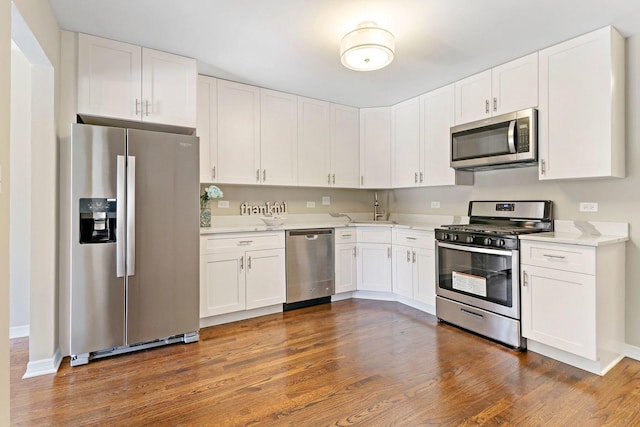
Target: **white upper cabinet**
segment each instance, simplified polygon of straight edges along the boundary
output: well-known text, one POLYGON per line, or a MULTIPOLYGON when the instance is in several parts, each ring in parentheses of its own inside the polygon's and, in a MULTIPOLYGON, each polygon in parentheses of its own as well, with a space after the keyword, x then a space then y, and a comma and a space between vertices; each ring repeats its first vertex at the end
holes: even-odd
POLYGON ((391 188, 391 107, 380 107, 378 108, 364 108, 360 110, 360 188, 379 189, 391 188))
POLYGON ((79 34, 78 49, 78 113, 119 119, 144 121, 196 128, 196 60, 84 34, 79 34))
POLYGON ((359 110, 356 108, 333 104, 330 109, 331 123, 331 186, 335 187, 352 188, 359 188, 360 184, 359 182, 360 172, 359 110))
POLYGON ((218 129, 218 182, 238 184, 259 184, 261 179, 260 160, 260 90, 256 87, 218 79, 217 89, 218 129))
POLYGON ((455 125, 466 123, 497 115, 537 106, 538 102, 538 53, 534 53, 461 80, 455 83, 455 125))
POLYGON ((261 113, 260 130, 261 134, 260 151, 260 163, 261 167, 260 180, 261 184, 276 185, 297 185, 298 165, 297 96, 265 89, 260 89, 261 105, 261 113))
POLYGON ((420 96, 420 121, 421 129, 420 134, 423 160, 423 186, 440 186, 462 184, 473 184, 473 172, 456 171, 450 167, 450 129, 454 124, 454 106, 455 92, 454 85, 452 84, 420 96))
POLYGON ((418 97, 405 101, 392 107, 392 184, 393 188, 417 186, 423 181, 423 176, 420 145, 420 102, 418 97))
POLYGON ((200 140, 200 182, 206 183, 217 182, 217 79, 211 77, 199 75, 197 85, 197 116, 196 133, 200 140))
POLYGON ((331 154, 330 147, 331 142, 330 125, 330 103, 308 98, 298 97, 298 185, 303 186, 329 186, 331 178, 330 167, 331 154))
POLYGON ((624 39, 614 28, 607 27, 540 51, 540 104, 538 116, 539 148, 539 178, 543 180, 625 176, 625 66, 624 39))

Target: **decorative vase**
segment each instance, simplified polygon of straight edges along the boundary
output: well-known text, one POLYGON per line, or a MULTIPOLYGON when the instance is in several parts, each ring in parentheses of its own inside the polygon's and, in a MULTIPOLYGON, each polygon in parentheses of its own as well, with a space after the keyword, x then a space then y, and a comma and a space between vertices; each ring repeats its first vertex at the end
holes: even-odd
POLYGON ((207 228, 211 227, 211 210, 209 206, 209 202, 202 202, 201 200, 200 207, 200 227, 203 228, 207 228))

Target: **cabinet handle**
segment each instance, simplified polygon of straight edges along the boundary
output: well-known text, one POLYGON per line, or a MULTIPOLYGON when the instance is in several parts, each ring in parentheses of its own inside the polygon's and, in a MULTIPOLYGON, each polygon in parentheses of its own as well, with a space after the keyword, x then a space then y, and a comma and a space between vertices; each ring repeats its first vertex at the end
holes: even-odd
POLYGON ((212 169, 212 178, 215 179, 216 177, 216 167, 215 165, 212 169))
POLYGON ((388 258, 391 258, 391 249, 390 245, 387 249, 387 252, 388 258))
POLYGON ((248 256, 247 259, 247 269, 250 270, 251 268, 251 256, 248 256))
POLYGON ((409 250, 407 250, 407 261, 408 263, 411 262, 411 254, 409 250))
POLYGON ((487 98, 485 105, 485 110, 486 114, 489 114, 490 109, 489 105, 489 101, 487 98))
POLYGON ((528 276, 527 272, 523 270, 523 287, 529 286, 528 285, 528 276))
POLYGON ((412 253, 412 262, 415 263, 416 263, 416 253, 414 250, 412 253))
POLYGON ((540 163, 541 167, 541 175, 545 175, 546 172, 545 161, 544 159, 541 159, 540 163))
POLYGON ((353 256, 354 258, 357 257, 357 253, 356 249, 358 248, 354 247, 353 250, 353 256))
POLYGON ((135 114, 137 117, 140 113, 141 102, 137 97, 135 100, 135 114))
POLYGON ((352 237, 352 234, 342 234, 341 236, 344 238, 348 238, 352 237))
POLYGON ((327 181, 329 186, 331 183, 331 175, 329 172, 328 176, 328 180, 327 181))
POLYGON ((145 100, 145 108, 146 106, 145 111, 146 109, 145 114, 147 116, 149 116, 149 112, 150 108, 149 105, 149 101, 147 100, 145 100))
POLYGON ((264 169, 263 172, 263 182, 266 182, 266 169, 264 169))
POLYGON ((360 185, 363 186, 364 185, 363 182, 363 177, 361 174, 360 181, 360 185))
POLYGON ((422 183, 424 179, 423 174, 423 172, 420 172, 420 183, 422 183))
POLYGON ((332 177, 332 184, 335 184, 335 174, 333 174, 332 177))
POLYGON ((410 240, 414 241, 418 239, 415 237, 408 236, 404 238, 406 238, 406 240, 410 240))
POLYGON ((241 256, 240 261, 240 270, 243 270, 244 268, 244 256, 241 256))
POLYGON ((357 245, 355 249, 356 257, 359 256, 359 248, 357 245))
POLYGON ((238 245, 241 246, 245 246, 252 245, 250 244, 254 241, 250 240, 246 240, 244 241, 239 241, 238 245))
POLYGON ((563 260, 567 257, 564 256, 556 255, 547 254, 543 254, 543 256, 549 258, 554 259, 563 260))
POLYGON ((496 112, 497 110, 497 97, 494 97, 493 100, 493 111, 496 112))
POLYGON ((416 171, 414 174, 414 182, 417 183, 418 183, 418 174, 416 171))
POLYGON ((260 182, 260 171, 258 168, 256 171, 256 182, 260 182))

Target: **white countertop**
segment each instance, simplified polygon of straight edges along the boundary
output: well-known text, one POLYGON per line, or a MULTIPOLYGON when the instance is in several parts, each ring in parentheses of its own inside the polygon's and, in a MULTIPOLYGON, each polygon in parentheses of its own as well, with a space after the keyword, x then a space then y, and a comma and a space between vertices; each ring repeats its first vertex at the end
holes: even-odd
POLYGON ((444 224, 462 223, 469 222, 467 217, 432 215, 402 214, 392 214, 390 218, 391 222, 376 222, 368 221, 369 214, 348 214, 355 220, 351 223, 347 217, 334 218, 327 214, 298 214, 296 215, 289 215, 282 226, 267 226, 256 216, 218 216, 212 217, 212 227, 200 229, 200 235, 230 233, 274 231, 297 229, 324 228, 357 227, 389 227, 427 231, 432 231, 444 224))
POLYGON ((554 223, 554 232, 528 234, 519 236, 520 240, 535 241, 570 244, 588 246, 600 246, 629 241, 628 223, 574 221, 556 220, 554 223))

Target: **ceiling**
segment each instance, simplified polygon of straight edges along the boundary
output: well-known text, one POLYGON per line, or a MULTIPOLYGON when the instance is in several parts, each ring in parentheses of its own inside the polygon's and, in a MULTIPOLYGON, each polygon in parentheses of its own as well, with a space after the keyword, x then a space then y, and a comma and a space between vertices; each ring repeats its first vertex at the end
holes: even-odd
POLYGON ((196 58, 199 73, 300 95, 358 107, 369 107, 390 105, 442 86, 464 77, 598 28, 612 24, 626 37, 640 33, 640 0, 312 0, 49 0, 61 28, 95 35, 196 58), (341 66, 339 48, 341 37, 364 21, 375 21, 396 35, 396 58, 387 68, 371 72, 352 71, 341 66))

